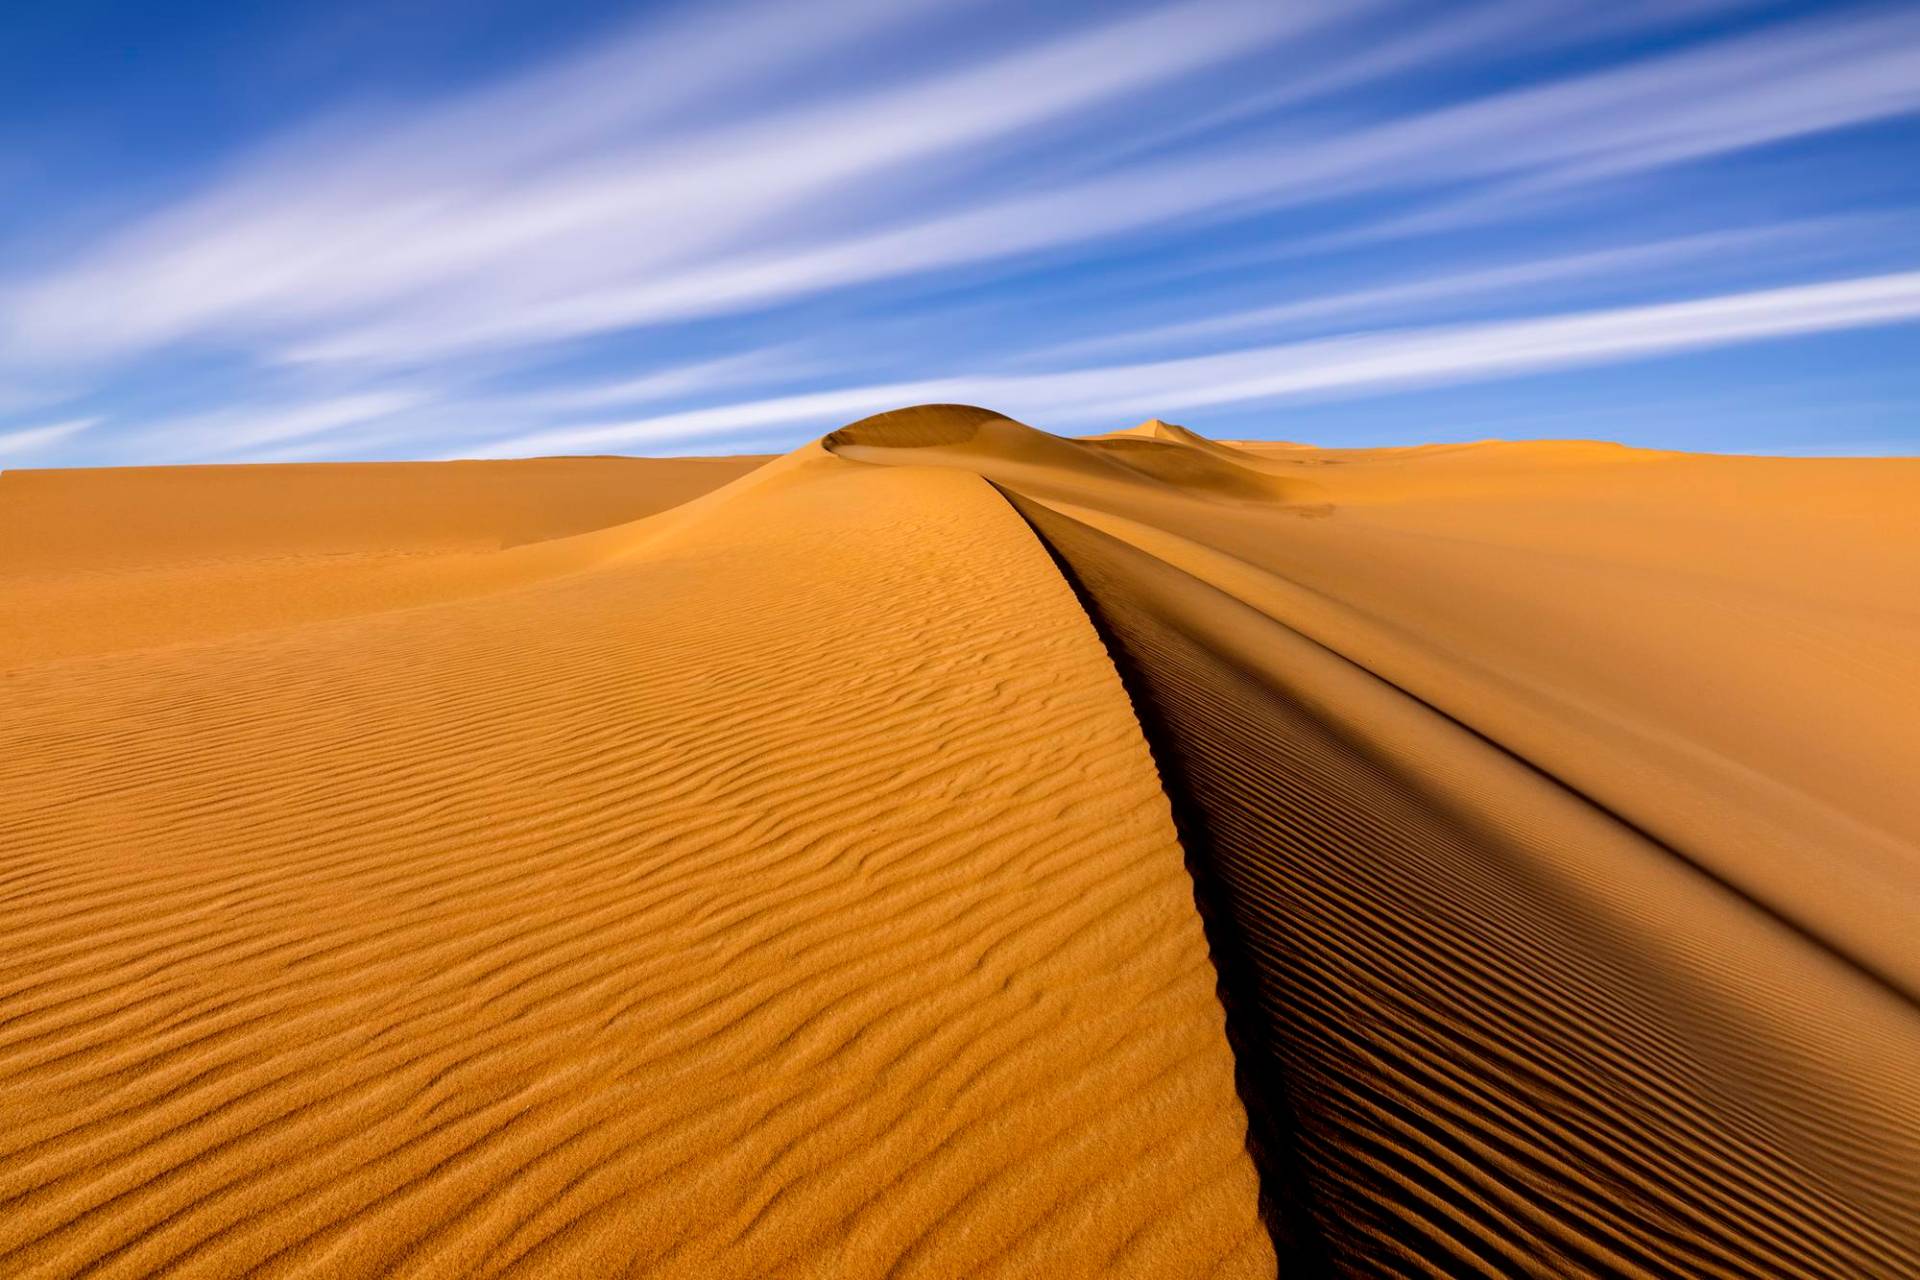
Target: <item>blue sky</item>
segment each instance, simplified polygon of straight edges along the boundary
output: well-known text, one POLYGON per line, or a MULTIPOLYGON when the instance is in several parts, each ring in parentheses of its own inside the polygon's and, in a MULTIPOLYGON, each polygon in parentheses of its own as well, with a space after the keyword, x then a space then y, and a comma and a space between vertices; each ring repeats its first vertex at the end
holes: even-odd
POLYGON ((1920 10, 1911 5, 1754 3, 1749 0, 1193 0, 1036 4, 998 0, 746 0, 634 6, 582 0, 337 0, 326 5, 68 0, 5 6, 0 38, 0 466, 776 451, 871 411, 924 400, 978 401, 1060 432, 1113 428, 1157 413, 1217 436, 1344 444, 1562 436, 1691 449, 1799 453, 1920 453, 1920 10))

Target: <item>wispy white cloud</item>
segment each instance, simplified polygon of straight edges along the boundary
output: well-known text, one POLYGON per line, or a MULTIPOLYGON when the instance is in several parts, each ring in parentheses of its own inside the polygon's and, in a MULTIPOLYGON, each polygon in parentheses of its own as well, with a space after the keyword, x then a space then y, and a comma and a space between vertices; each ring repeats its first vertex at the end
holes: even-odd
POLYGON ((390 388, 337 394, 262 399, 217 410, 166 417, 143 423, 116 443, 121 449, 179 461, 254 459, 270 449, 287 449, 294 442, 317 437, 332 438, 344 429, 362 427, 429 404, 432 396, 420 388, 390 388))
POLYGON ((29 454, 66 440, 98 424, 99 418, 80 418, 0 433, 0 465, 10 461, 17 455, 29 454))
POLYGON ((1424 15, 1400 11, 1391 30, 1348 42, 1347 47, 1281 78, 1268 88, 1190 120, 1175 121, 1125 143, 1125 149, 1136 152, 1306 102, 1377 83, 1386 78, 1478 52, 1537 55, 1600 36, 1625 32, 1644 33, 1756 7, 1766 0, 1656 0, 1595 6, 1582 0, 1489 0, 1436 7, 1424 15))
MULTIPOLYGON (((1399 0, 1161 0, 1037 21, 1018 38, 917 39, 905 65, 855 56, 904 32, 955 31, 984 0, 726 0, 610 34, 589 49, 476 88, 343 112, 236 157, 202 190, 68 256, 0 282, 0 375, 102 381, 183 342, 245 367, 260 383, 324 389, 284 400, 245 392, 244 404, 123 430, 126 447, 175 459, 288 454, 419 425, 423 447, 502 434, 511 419, 536 450, 673 439, 660 424, 699 435, 739 405, 639 417, 638 410, 725 398, 754 404, 769 428, 872 404, 859 390, 750 397, 831 376, 832 363, 770 356, 767 332, 672 365, 676 343, 623 332, 807 303, 885 308, 940 277, 978 285, 1003 267, 1070 264, 1244 218, 1284 227, 1364 197, 1368 207, 1297 234, 1320 242, 1511 216, 1520 201, 1920 110, 1920 13, 1870 5, 1747 23, 1765 0, 1588 6, 1573 0, 1483 0, 1412 23, 1399 0), (1708 37, 1513 87, 1513 53, 1734 15, 1739 34, 1708 37), (568 366, 594 340, 625 346, 645 373, 527 391, 529 368, 568 366), (1441 66, 1434 93, 1332 97, 1441 66), (1505 58, 1497 77, 1458 76, 1458 66, 1505 58), (395 382, 431 363, 433 392, 395 382), (441 432, 456 406, 467 426, 441 432), (617 420, 568 426, 583 413, 617 420)), ((1752 252, 1770 232, 1706 234, 1343 288, 1118 336, 1074 355, 1274 339, 1289 324, 1332 319, 1378 325, 1421 305, 1752 252)), ((1455 346, 1472 335, 1434 329, 1359 337, 1309 353, 1358 387, 1419 356, 1458 371, 1484 366, 1455 346)), ((1106 402, 1077 375, 1118 377, 1110 370, 875 383, 902 399, 1002 395, 1093 412, 1106 402)), ((1119 367, 1192 390, 1256 379, 1227 351, 1213 367, 1170 361, 1119 367)), ((1262 347, 1269 365, 1306 347, 1262 347)), ((1521 339, 1483 326, 1479 342, 1521 339)))
POLYGON ((1906 322, 1920 318, 1920 272, 1907 272, 1643 306, 1617 308, 1496 323, 1458 325, 1324 340, 1130 367, 1133 394, 1087 398, 1076 411, 1096 415, 1130 410, 1140 394, 1159 394, 1171 407, 1188 408, 1336 394, 1355 395, 1669 355, 1703 348, 1830 331, 1906 322))
POLYGON ((899 222, 873 221, 791 247, 747 247, 688 260, 673 268, 458 316, 406 314, 301 344, 304 358, 361 360, 557 338, 739 310, 860 284, 1042 251, 1060 251, 1190 219, 1302 204, 1375 188, 1520 176, 1536 191, 1720 153, 1920 109, 1920 17, 1895 14, 1840 20, 1813 20, 1656 59, 1301 142, 1258 139, 1200 156, 1176 155, 1070 183, 972 200, 899 222))
POLYGON ((831 423, 918 401, 969 401, 990 404, 1046 425, 1073 425, 1218 406, 1357 396, 1667 355, 1715 346, 1920 319, 1920 272, 1908 272, 1661 304, 1554 315, 1510 322, 1456 325, 1271 346, 1184 359, 1014 375, 961 376, 818 391, 636 419, 556 428, 505 439, 458 455, 490 457, 621 449, 749 434, 771 426, 831 423))
POLYGON ((553 428, 450 453, 448 457, 491 458, 618 449, 699 439, 747 435, 771 427, 863 416, 867 413, 908 404, 950 400, 981 383, 959 379, 896 382, 797 394, 641 418, 578 424, 553 428))
POLYGON ((781 344, 662 368, 638 376, 545 390, 503 398, 503 406, 526 412, 564 412, 644 404, 738 388, 753 382, 769 383, 823 373, 824 367, 819 358, 806 356, 796 344, 781 344))
MULTIPOLYGON (((133 229, 85 260, 0 293, 0 321, 22 348, 69 352, 167 342, 187 335, 253 326, 305 359, 388 361, 472 347, 543 341, 766 304, 810 293, 1038 250, 1056 250, 1193 216, 1319 199, 1363 187, 1523 172, 1570 182, 1734 149, 1920 108, 1920 17, 1901 13, 1808 21, 1651 60, 1303 141, 1256 137, 1214 154, 1159 159, 1056 187, 950 190, 913 204, 884 193, 888 175, 917 174, 986 143, 1027 145, 1026 135, 1085 110, 1299 33, 1307 8, 1229 0, 1189 0, 927 76, 709 128, 675 126, 670 109, 692 96, 724 94, 760 64, 735 54, 703 89, 679 72, 716 37, 708 24, 614 48, 380 128, 378 143, 289 144, 198 199, 133 229), (779 217, 825 192, 872 189, 791 238, 779 217), (665 83, 635 94, 654 68, 672 69, 665 83)), ((838 3, 816 14, 807 47, 856 40, 874 21, 873 6, 838 3)))
MULTIPOLYGON (((385 356, 503 335, 529 341, 712 307, 622 303, 617 289, 676 273, 692 276, 729 306, 769 293, 746 246, 779 242, 781 217, 832 190, 844 195, 958 150, 1031 134, 1091 107, 1245 53, 1249 45, 1300 24, 1295 9, 1243 0, 1185 0, 939 72, 707 126, 660 125, 658 97, 631 102, 632 84, 699 57, 718 27, 755 30, 754 45, 768 40, 760 24, 782 6, 759 4, 682 33, 683 49, 652 35, 519 85, 457 101, 392 130, 392 136, 367 148, 328 139, 314 156, 296 147, 104 247, 95 259, 12 291, 0 306, 18 343, 67 349, 133 347, 248 324, 280 333, 317 327, 305 353, 385 356), (325 336, 331 327, 386 310, 398 312, 368 341, 325 336), (540 100, 549 87, 563 104, 556 110, 540 100)), ((855 41, 872 21, 873 4, 809 6, 814 45, 855 41)), ((724 73, 699 90, 708 101, 752 90, 724 73)), ((874 211, 899 206, 874 189, 858 205, 874 211)), ((648 297, 671 299, 672 286, 647 290, 648 297)))
POLYGON ((1516 293, 1534 294, 1541 286, 1574 281, 1618 281, 1690 262, 1741 255, 1873 228, 1871 219, 1826 219, 1712 232, 1502 264, 1468 271, 1424 277, 1388 285, 1312 295, 1277 304, 1233 311, 1198 319, 1136 329, 1065 343, 1031 353, 1036 360, 1109 351, 1147 349, 1309 323, 1366 321, 1371 328, 1396 321, 1409 309, 1436 303, 1516 293))

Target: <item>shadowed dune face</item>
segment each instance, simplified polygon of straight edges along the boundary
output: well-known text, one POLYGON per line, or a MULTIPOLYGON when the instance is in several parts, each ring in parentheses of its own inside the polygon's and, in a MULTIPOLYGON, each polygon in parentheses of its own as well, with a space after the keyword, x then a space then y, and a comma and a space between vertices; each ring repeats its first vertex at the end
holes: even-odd
POLYGON ((982 426, 990 423, 1023 430, 1031 430, 994 411, 968 405, 922 405, 896 410, 868 417, 828 434, 822 442, 830 451, 838 451, 841 447, 932 448, 966 445, 975 440, 982 426))
POLYGON ((1291 483, 1184 444, 1158 439, 1118 439, 1083 442, 1083 447, 1095 450, 1132 470, 1192 494, 1259 501, 1298 501, 1312 492, 1305 483, 1291 483))
MULTIPOLYGON (((1085 444, 1115 458, 1181 456, 1157 475, 1031 467, 1032 443, 974 458, 1047 543, 1111 646, 1169 789, 1210 933, 1276 1232, 1285 1255, 1344 1274, 1906 1275, 1920 1268, 1920 1035, 1911 932, 1920 875, 1920 806, 1885 764, 1915 758, 1920 619, 1904 601, 1890 609, 1880 583, 1920 579, 1916 466, 1692 458, 1580 443, 1326 452, 1295 446, 1238 450, 1157 422, 1085 444), (1313 488, 1325 521, 1284 500, 1221 502, 1197 482, 1223 463, 1313 488)), ((866 448, 862 460, 915 465, 913 453, 866 448)))
POLYGON ((1702 458, 1575 442, 1340 451, 1222 444, 1168 423, 1070 441, 972 406, 923 406, 862 420, 780 460, 620 460, 5 476, 0 716, 0 1272, 15 1274, 900 1276, 1551 1275, 1897 1277, 1920 1273, 1919 807, 1907 776, 1920 753, 1920 609, 1886 584, 1920 580, 1920 466, 1702 458))
POLYGON ((875 415, 826 436, 821 444, 834 455, 857 461, 950 467, 971 471, 989 479, 1072 500, 1107 501, 1119 495, 1142 492, 1203 501, 1249 500, 1324 515, 1324 490, 1313 480, 1273 473, 1249 457, 1208 441, 1190 445, 1200 437, 1159 422, 1160 435, 1124 433, 1081 440, 1066 440, 974 406, 929 405, 875 415))
POLYGON ((1020 504, 1081 586, 1122 660, 1169 785, 1178 791, 1229 992, 1244 1072, 1269 1129, 1269 1174, 1346 1274, 1499 1273, 1517 1265, 1570 1275, 1898 1275, 1915 1261, 1913 1064, 1920 1052, 1913 1009, 1585 800, 1360 668, 1166 564, 1042 507, 1020 504))

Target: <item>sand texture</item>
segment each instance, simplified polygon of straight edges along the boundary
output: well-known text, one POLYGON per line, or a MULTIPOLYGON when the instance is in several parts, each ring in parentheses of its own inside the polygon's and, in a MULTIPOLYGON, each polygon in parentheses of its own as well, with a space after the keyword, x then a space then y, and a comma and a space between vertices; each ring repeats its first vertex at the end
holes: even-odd
POLYGON ((963 406, 924 406, 858 422, 786 457, 8 473, 0 499, 0 1275, 403 1276, 1748 1276, 1913 1277, 1920 1267, 1920 592, 1920 462, 1709 458, 1571 442, 1342 451, 1215 442, 1165 422, 1075 441, 963 406))

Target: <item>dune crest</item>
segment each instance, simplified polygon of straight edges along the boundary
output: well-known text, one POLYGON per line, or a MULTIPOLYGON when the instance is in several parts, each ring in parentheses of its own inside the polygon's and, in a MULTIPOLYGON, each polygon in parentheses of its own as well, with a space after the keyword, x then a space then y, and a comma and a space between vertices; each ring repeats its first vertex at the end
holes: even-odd
POLYGON ((1132 427, 1112 432, 1097 434, 1082 439, 1111 440, 1146 438, 1189 444, 1203 443, 1203 438, 1183 427, 1157 418, 1150 418, 1132 427))
POLYGON ((1174 427, 1180 438, 1127 434, 1064 439, 975 406, 933 405, 874 415, 827 435, 821 443, 831 454, 857 461, 881 462, 897 460, 920 466, 943 466, 972 471, 989 479, 1098 502, 1100 493, 1154 492, 1219 501, 1249 501, 1324 514, 1324 489, 1309 478, 1279 475, 1239 451, 1174 427))

